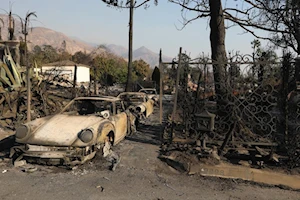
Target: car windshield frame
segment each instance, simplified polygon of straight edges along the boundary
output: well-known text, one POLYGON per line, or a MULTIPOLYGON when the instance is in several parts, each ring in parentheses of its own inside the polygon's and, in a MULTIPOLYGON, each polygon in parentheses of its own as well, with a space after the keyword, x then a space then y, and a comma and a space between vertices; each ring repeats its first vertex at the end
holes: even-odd
POLYGON ((123 94, 119 95, 119 98, 123 101, 138 102, 146 102, 147 100, 145 93, 129 93, 127 94, 123 94), (132 101, 132 98, 138 99, 142 101, 135 101, 137 100, 132 101))
POLYGON ((73 113, 76 115, 96 115, 101 112, 107 110, 113 115, 117 114, 116 113, 116 106, 115 101, 111 101, 104 99, 99 99, 93 98, 95 99, 87 98, 81 98, 79 99, 74 99, 61 110, 60 114, 68 114, 73 113), (102 106, 109 106, 111 107, 107 109, 102 106), (73 109, 70 111, 68 111, 69 108, 73 109), (75 107, 73 108, 71 108, 71 107, 75 105, 75 107), (78 104, 77 103, 79 104, 77 105, 74 104, 78 104))
POLYGON ((157 93, 156 89, 142 89, 138 91, 141 92, 142 92, 148 95, 157 95, 157 93), (152 93, 149 93, 150 92, 152 93))

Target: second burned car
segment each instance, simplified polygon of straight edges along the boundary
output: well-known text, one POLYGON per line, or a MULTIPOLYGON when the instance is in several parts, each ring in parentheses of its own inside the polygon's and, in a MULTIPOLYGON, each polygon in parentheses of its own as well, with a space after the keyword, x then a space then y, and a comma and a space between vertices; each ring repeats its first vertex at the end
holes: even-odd
POLYGON ((147 94, 143 92, 123 92, 118 95, 117 98, 121 99, 124 103, 126 109, 132 110, 137 113, 141 114, 145 117, 147 118, 153 113, 154 107, 154 100, 149 98, 147 94))
POLYGON ((138 91, 141 92, 146 93, 149 99, 152 99, 156 102, 158 102, 159 98, 159 94, 158 96, 157 92, 155 88, 143 88, 138 91))

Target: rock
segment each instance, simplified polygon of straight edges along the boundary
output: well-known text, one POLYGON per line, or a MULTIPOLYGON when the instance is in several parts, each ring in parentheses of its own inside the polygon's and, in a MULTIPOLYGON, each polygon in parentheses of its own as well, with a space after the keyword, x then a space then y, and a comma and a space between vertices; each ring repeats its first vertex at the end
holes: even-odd
POLYGON ((98 189, 99 187, 102 193, 104 191, 104 187, 100 185, 99 185, 95 187, 98 189))
POLYGON ((211 153, 211 157, 214 158, 219 161, 221 160, 219 155, 218 154, 217 146, 216 148, 214 145, 211 153))
POLYGON ((26 160, 21 160, 19 161, 15 161, 14 163, 14 167, 18 167, 26 165, 26 160))
POLYGON ((201 146, 200 148, 199 146, 194 149, 200 152, 201 150, 201 146))

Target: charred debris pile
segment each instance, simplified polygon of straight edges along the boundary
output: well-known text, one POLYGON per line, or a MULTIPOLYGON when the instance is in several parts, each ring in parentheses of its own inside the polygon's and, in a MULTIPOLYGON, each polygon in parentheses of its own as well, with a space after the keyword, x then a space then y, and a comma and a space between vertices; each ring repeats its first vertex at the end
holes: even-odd
MULTIPOLYGON (((0 127, 13 130, 16 125, 17 124, 25 122, 27 117, 27 98, 26 67, 21 67, 16 60, 18 60, 18 48, 16 48, 18 41, 10 41, 0 44, 0 55, 1 59, 0 64, 0 127)), ((83 96, 87 91, 83 88, 78 88, 58 74, 54 76, 51 73, 47 75, 39 75, 33 66, 30 67, 31 93, 31 119, 33 119, 56 113, 72 99, 76 96, 83 96)))

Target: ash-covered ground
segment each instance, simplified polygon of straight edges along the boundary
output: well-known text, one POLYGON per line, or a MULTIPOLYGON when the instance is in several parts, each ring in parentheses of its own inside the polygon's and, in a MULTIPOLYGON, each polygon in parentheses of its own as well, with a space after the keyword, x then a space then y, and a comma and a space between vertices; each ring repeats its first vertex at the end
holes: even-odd
MULTIPOLYGON (((159 111, 156 107, 154 114, 148 119, 140 124, 138 132, 134 135, 127 138, 113 149, 121 156, 121 161, 115 171, 110 171, 108 162, 100 156, 96 156, 93 160, 82 165, 68 169, 64 167, 45 166, 32 164, 28 164, 20 167, 14 167, 4 151, 0 154, 0 199, 6 200, 25 199, 31 200, 38 199, 54 199, 58 200, 91 199, 111 200, 120 199, 142 200, 150 199, 148 200, 200 199, 213 200, 222 199, 235 200, 240 199, 255 200, 280 199, 284 200, 289 199, 300 199, 300 192, 284 189, 277 187, 264 186, 237 180, 233 180, 216 178, 207 178, 196 175, 191 176, 179 173, 157 158, 160 150, 160 138, 163 128, 159 123, 159 111)), ((165 110, 169 108, 165 106, 165 110)))

